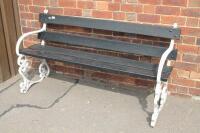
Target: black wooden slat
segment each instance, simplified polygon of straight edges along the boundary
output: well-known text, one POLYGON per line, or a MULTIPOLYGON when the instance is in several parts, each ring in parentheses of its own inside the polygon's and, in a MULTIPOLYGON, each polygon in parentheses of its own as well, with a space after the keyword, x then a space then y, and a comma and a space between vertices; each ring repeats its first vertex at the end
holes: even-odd
MULTIPOLYGON (((122 41, 105 39, 93 37, 91 37, 79 35, 66 34, 50 32, 43 32, 38 35, 39 40, 40 39, 50 41, 57 42, 74 45, 77 46, 84 46, 89 47, 102 49, 115 51, 128 53, 131 54, 135 54, 144 55, 148 56, 161 57, 164 52, 167 49, 163 47, 153 46, 142 44, 135 44, 122 41)), ((176 50, 175 50, 169 55, 168 59, 175 59, 176 57, 176 50)))
MULTIPOLYGON (((134 61, 127 64, 123 64, 123 63, 127 63, 129 59, 125 59, 117 57, 111 57, 103 55, 101 55, 79 51, 72 50, 61 48, 57 48, 49 46, 45 46, 35 45, 30 48, 21 50, 20 53, 27 55, 36 57, 49 59, 53 60, 62 61, 68 63, 80 65, 101 70, 105 70, 110 72, 114 72, 120 74, 127 74, 143 78, 152 79, 156 79, 156 73, 157 73, 155 68, 156 67, 151 64, 134 61), (145 65, 143 64, 148 64, 148 65, 141 67, 141 65, 145 65)), ((170 70, 169 68, 162 76, 162 80, 166 81, 168 76, 169 76, 170 70)))
MULTIPOLYGON (((103 55, 102 55, 91 53, 86 52, 82 51, 67 49, 61 48, 50 46, 48 46, 48 45, 44 47, 39 44, 38 45, 34 45, 29 48, 31 49, 44 50, 49 52, 63 54, 67 56, 71 56, 84 58, 85 59, 96 60, 98 61, 121 65, 133 67, 140 68, 148 70, 157 71, 158 66, 157 64, 153 64, 139 61, 137 61, 129 59, 118 57, 103 55)), ((167 75, 171 72, 172 68, 170 67, 164 66, 163 70, 163 74, 167 74, 167 75)))
POLYGON ((137 61, 129 59, 117 57, 104 55, 94 54, 96 53, 91 53, 83 51, 74 50, 61 48, 58 47, 48 46, 48 44, 44 47, 38 44, 39 45, 34 45, 29 48, 35 50, 47 51, 49 52, 62 54, 68 56, 80 57, 85 59, 96 60, 103 62, 109 62, 107 63, 117 64, 121 65, 135 67, 150 70, 155 70, 157 69, 157 65, 155 64, 153 64, 142 62, 137 61))
POLYGON ((155 77, 153 73, 153 71, 145 71, 140 69, 132 70, 134 72, 130 72, 132 71, 130 70, 135 68, 128 69, 128 67, 121 66, 113 64, 106 63, 102 63, 94 60, 89 60, 76 57, 63 55, 55 54, 54 55, 51 53, 38 50, 26 49, 27 50, 22 50, 21 53, 31 56, 37 57, 40 58, 50 59, 53 60, 60 61, 72 64, 86 66, 84 67, 90 68, 94 68, 99 70, 103 70, 111 72, 114 72, 118 74, 128 74, 140 77, 142 78, 155 79, 155 77))
POLYGON ((91 28, 104 30, 108 30, 112 31, 129 33, 145 35, 150 36, 161 37, 166 38, 170 38, 179 39, 180 37, 180 30, 179 28, 173 29, 172 27, 158 26, 143 24, 139 24, 123 22, 107 20, 96 19, 86 18, 76 17, 66 16, 62 16, 46 14, 40 14, 40 22, 51 24, 66 25, 77 26, 87 28, 91 28))

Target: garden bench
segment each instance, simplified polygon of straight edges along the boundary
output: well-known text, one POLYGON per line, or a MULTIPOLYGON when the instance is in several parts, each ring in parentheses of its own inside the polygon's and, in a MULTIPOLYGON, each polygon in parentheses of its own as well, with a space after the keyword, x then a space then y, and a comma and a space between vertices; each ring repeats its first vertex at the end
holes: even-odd
POLYGON ((180 30, 175 23, 172 27, 141 24, 131 23, 107 20, 94 19, 88 18, 65 16, 54 15, 48 14, 45 9, 45 12, 40 14, 39 20, 43 25, 42 29, 35 31, 23 34, 19 39, 17 43, 16 50, 18 56, 19 73, 23 76, 23 81, 20 85, 22 93, 26 93, 31 86, 36 83, 40 82, 49 75, 50 70, 46 60, 52 60, 66 63, 67 64, 72 64, 79 65, 86 68, 109 72, 117 74, 125 74, 139 78, 147 79, 156 80, 155 94, 154 103, 154 109, 151 122, 151 126, 154 127, 156 123, 158 115, 162 108, 166 100, 167 96, 167 81, 171 71, 172 71, 172 67, 167 65, 167 61, 176 59, 177 52, 174 48, 174 40, 180 38, 180 30), (64 33, 60 33, 51 31, 47 31, 47 24, 62 25, 75 26, 85 28, 104 30, 116 32, 122 32, 132 34, 136 34, 155 37, 171 39, 171 41, 168 48, 165 47, 155 46, 144 44, 139 44, 123 41, 91 36, 76 34, 64 33), (63 45, 77 46, 97 49, 114 51, 131 54, 142 55, 161 58, 159 64, 153 64, 145 62, 133 60, 125 58, 105 55, 72 49, 68 49, 61 47, 53 46, 48 45, 49 42, 55 42, 62 46, 63 45), (33 57, 40 58, 42 61, 39 67, 40 80, 36 81, 32 81, 26 77, 25 71, 26 72, 29 65, 28 57, 33 57), (20 49, 20 45, 24 38, 33 34, 38 34, 38 38, 42 42, 39 44, 35 44, 27 48, 20 49))

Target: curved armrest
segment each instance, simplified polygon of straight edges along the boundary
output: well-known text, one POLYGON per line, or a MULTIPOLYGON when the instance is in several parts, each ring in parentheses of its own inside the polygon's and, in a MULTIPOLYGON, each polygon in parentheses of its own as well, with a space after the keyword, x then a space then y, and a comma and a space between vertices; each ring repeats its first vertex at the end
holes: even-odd
POLYGON ((20 37, 17 42, 16 47, 16 52, 17 56, 18 56, 22 55, 19 53, 20 46, 23 40, 27 37, 33 34, 36 34, 42 32, 46 30, 46 24, 43 24, 43 27, 39 30, 34 31, 26 33, 21 36, 20 37))
MULTIPOLYGON (((158 68, 157 77, 157 83, 160 83, 161 81, 161 77, 163 68, 167 58, 169 54, 173 51, 174 45, 174 40, 172 39, 170 43, 170 44, 169 48, 165 51, 161 57, 158 68)), ((177 28, 177 23, 174 23, 173 26, 173 28, 177 28)))
POLYGON ((163 68, 169 54, 173 51, 174 45, 174 40, 171 40, 169 48, 165 51, 161 57, 158 68, 157 77, 157 82, 161 82, 161 77, 163 68))

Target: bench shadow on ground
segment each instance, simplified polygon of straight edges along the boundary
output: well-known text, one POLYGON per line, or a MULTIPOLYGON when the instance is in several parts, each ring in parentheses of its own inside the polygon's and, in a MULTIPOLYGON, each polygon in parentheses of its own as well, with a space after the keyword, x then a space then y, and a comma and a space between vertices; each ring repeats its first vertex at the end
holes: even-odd
MULTIPOLYGON (((145 88, 140 89, 139 87, 135 88, 131 87, 133 88, 122 86, 110 85, 103 83, 98 82, 90 79, 79 79, 71 78, 67 76, 64 76, 60 74, 56 74, 54 73, 50 75, 50 78, 54 78, 72 83, 73 83, 70 87, 66 88, 66 91, 65 91, 53 101, 53 102, 46 106, 42 106, 30 104, 16 104, 11 106, 7 109, 3 111, 0 115, 0 119, 5 115, 12 111, 12 110, 20 108, 31 108, 44 110, 49 109, 53 107, 63 98, 78 84, 79 84, 96 88, 110 91, 123 94, 129 95, 133 96, 137 98, 140 104, 142 111, 143 111, 147 114, 147 118, 146 119, 149 124, 151 124, 150 123, 152 112, 151 112, 147 110, 148 106, 148 104, 147 97, 153 93, 153 90, 147 89, 143 89, 145 88), (113 89, 114 88, 116 89, 113 89)), ((20 82, 19 81, 18 79, 17 81, 8 86, 9 87, 4 88, 0 91, 0 95, 1 95, 12 86, 15 85, 16 85, 20 82)))
MULTIPOLYGON (((148 104, 147 97, 154 93, 154 92, 153 88, 149 89, 148 89, 144 87, 137 87, 139 86, 134 87, 122 86, 118 86, 111 84, 98 82, 94 80, 85 78, 81 78, 77 79, 73 77, 65 76, 61 76, 63 75, 53 73, 51 76, 53 78, 55 78, 69 82, 73 82, 75 81, 79 84, 96 88, 97 89, 101 89, 110 91, 127 95, 133 96, 137 98, 140 104, 142 111, 144 111, 147 115, 146 119, 150 126, 152 112, 148 111, 148 104)), ((151 101, 150 103, 152 103, 151 101)))

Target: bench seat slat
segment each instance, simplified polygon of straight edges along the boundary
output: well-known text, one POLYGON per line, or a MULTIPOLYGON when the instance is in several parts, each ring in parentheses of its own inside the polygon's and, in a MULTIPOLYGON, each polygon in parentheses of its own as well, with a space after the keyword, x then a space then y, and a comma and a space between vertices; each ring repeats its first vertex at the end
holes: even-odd
MULTIPOLYGON (((115 51, 127 53, 132 54, 136 54, 150 56, 157 57, 161 57, 164 52, 167 49, 163 47, 153 46, 142 44, 138 44, 126 42, 125 41, 113 40, 106 39, 94 37, 85 36, 81 35, 69 34, 58 33, 52 32, 43 32, 38 35, 38 37, 39 39, 44 40, 56 42, 73 45, 78 46, 82 46, 100 49, 110 50, 115 51)), ((174 50, 168 57, 168 59, 175 59, 176 57, 176 50, 174 50)))
POLYGON ((160 37, 167 38, 171 38, 176 39, 180 38, 180 29, 178 28, 174 29, 171 27, 162 26, 158 26, 146 24, 141 24, 122 22, 118 21, 106 20, 97 19, 85 18, 78 17, 64 16, 55 15, 47 14, 40 14, 40 22, 51 24, 66 25, 82 27, 87 28, 91 28, 104 30, 108 30, 112 31, 129 33, 145 35, 150 36, 160 37))
MULTIPOLYGON (((148 63, 146 63, 118 57, 114 57, 92 53, 85 52, 81 51, 67 49, 49 46, 42 46, 38 44, 39 45, 34 45, 29 48, 24 49, 20 50, 20 53, 26 55, 35 57, 48 59, 52 60, 61 61, 67 63, 73 64, 80 65, 84 67, 94 68, 100 70, 117 73, 120 74, 126 74, 142 78, 151 79, 156 79, 157 67, 158 66, 148 63)), ((166 81, 171 71, 171 68, 165 67, 165 70, 162 75, 162 81, 166 81)))

